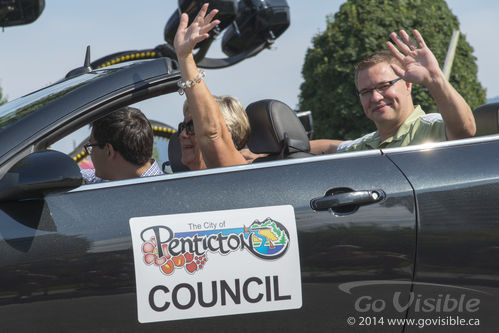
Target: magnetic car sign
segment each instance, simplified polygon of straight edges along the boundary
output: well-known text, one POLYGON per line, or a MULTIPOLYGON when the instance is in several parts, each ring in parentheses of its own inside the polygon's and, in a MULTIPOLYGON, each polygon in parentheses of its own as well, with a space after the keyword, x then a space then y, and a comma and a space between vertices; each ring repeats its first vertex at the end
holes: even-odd
POLYGON ((293 206, 271 206, 244 209, 143 217, 135 217, 130 219, 136 280, 138 319, 141 323, 290 309, 300 308, 302 303, 300 265, 295 216, 293 206))

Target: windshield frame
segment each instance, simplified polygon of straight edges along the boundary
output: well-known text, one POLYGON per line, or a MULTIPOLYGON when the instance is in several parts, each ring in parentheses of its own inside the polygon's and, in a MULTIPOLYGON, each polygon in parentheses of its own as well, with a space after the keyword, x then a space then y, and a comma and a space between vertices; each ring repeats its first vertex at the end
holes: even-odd
POLYGON ((69 93, 74 90, 86 85, 111 71, 115 71, 117 69, 93 71, 82 75, 58 82, 36 91, 18 98, 5 104, 0 107, 0 133, 11 126, 18 121, 60 97, 69 93))

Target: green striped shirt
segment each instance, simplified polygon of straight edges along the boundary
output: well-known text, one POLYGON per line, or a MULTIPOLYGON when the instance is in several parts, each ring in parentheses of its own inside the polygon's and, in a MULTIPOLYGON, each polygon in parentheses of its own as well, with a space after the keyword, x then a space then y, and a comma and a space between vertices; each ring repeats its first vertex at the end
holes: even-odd
POLYGON ((373 132, 355 140, 345 141, 338 146, 337 152, 359 151, 363 150, 400 147, 414 145, 430 142, 446 141, 445 129, 445 125, 440 114, 436 113, 425 114, 419 104, 400 127, 395 135, 380 142, 380 136, 378 131, 373 132))

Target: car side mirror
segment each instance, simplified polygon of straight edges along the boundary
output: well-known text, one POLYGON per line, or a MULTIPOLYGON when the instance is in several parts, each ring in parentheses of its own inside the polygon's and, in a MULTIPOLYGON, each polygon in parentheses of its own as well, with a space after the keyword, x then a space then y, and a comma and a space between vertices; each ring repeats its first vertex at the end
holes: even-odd
POLYGON ((13 166, 9 170, 0 181, 0 202, 10 201, 24 199, 31 199, 40 198, 50 192, 56 192, 69 190, 80 186, 83 182, 81 173, 78 166, 70 156, 57 151, 46 150, 33 153, 23 158, 13 166))

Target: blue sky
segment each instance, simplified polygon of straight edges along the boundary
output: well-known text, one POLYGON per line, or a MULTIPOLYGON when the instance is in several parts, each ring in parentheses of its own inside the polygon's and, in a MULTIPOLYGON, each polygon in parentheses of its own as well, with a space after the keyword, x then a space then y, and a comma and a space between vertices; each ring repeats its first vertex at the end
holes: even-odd
MULTIPOLYGON (((41 17, 30 25, 7 28, 0 34, 0 84, 4 94, 11 100, 56 81, 64 76, 70 69, 83 65, 85 46, 91 44, 92 60, 122 50, 150 48, 163 43, 163 31, 165 23, 176 8, 177 0, 130 1, 91 0, 79 1, 46 0, 46 7, 41 17)), ((305 54, 313 36, 325 29, 326 14, 335 13, 344 1, 332 0, 287 0, 291 10, 291 26, 276 42, 272 50, 265 50, 255 57, 230 68, 207 71, 207 83, 214 94, 229 94, 237 97, 246 105, 262 98, 273 98, 281 100, 293 107, 297 106, 300 85, 302 81, 301 70, 305 54)), ((499 53, 497 34, 499 30, 499 0, 448 0, 448 5, 461 22, 461 31, 473 48, 479 68, 478 79, 487 90, 488 99, 499 95, 499 67, 496 60, 499 53)), ((180 101, 168 106, 169 111, 155 114, 156 119, 175 125, 182 119, 180 101)), ((215 44, 208 55, 212 57, 222 56, 219 44, 215 44)))

